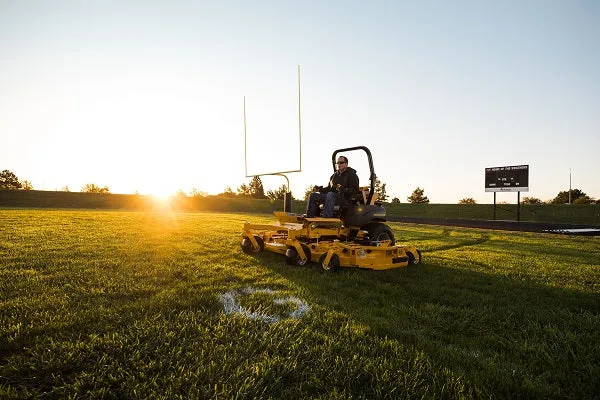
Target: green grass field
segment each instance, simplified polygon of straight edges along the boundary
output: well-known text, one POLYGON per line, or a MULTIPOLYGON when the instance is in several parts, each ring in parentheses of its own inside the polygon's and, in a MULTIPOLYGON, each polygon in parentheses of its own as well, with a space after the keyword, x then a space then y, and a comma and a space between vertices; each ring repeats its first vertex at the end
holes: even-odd
POLYGON ((268 252, 255 257, 240 252, 239 245, 242 222, 273 222, 272 216, 259 214, 157 213, 102 211, 0 210, 0 398, 326 398, 551 398, 594 399, 600 394, 600 237, 576 237, 401 224, 391 224, 400 242, 413 243, 423 250, 424 264, 381 272, 350 270, 324 275, 315 263, 308 267, 287 267, 282 256, 268 252), (222 295, 233 293, 250 316, 269 316, 270 320, 226 313, 222 295), (300 308, 290 298, 300 299, 309 309, 304 315, 292 314, 300 308))

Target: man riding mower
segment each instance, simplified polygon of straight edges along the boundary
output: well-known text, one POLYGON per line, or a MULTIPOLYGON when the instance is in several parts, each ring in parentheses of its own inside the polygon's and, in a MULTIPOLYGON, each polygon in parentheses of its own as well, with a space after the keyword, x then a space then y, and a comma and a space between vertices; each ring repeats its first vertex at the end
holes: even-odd
POLYGON ((286 255, 286 263, 296 265, 304 265, 311 261, 319 262, 325 271, 332 271, 340 267, 352 267, 376 269, 390 269, 420 263, 422 253, 413 246, 396 246, 393 232, 389 226, 385 224, 386 210, 377 200, 377 195, 374 190, 376 178, 370 150, 362 145, 333 151, 332 160, 334 172, 327 187, 318 192, 313 192, 309 197, 306 216, 284 212, 275 212, 278 222, 273 225, 245 224, 242 234, 242 250, 247 253, 258 253, 264 249, 286 255), (347 166, 348 159, 344 156, 336 157, 340 152, 349 152, 362 149, 367 155, 370 172, 370 187, 360 187, 356 171, 347 166), (324 207, 320 214, 319 205, 324 207))

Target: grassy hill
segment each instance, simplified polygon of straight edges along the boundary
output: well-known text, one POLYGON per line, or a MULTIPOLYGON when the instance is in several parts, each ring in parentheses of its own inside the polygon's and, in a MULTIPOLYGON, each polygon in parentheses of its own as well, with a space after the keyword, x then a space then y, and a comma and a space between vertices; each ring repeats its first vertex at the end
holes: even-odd
MULTIPOLYGON (((583 205, 550 204, 534 205, 521 203, 519 212, 516 204, 497 204, 496 209, 496 220, 517 220, 517 213, 520 212, 520 221, 574 224, 588 224, 600 226, 600 205, 596 204, 583 205)), ((493 204, 385 204, 386 209, 389 215, 426 218, 466 219, 489 220, 493 219, 493 204)))
MULTIPOLYGON (((227 198, 214 196, 200 197, 173 197, 168 205, 150 196, 126 194, 106 194, 48 191, 0 191, 0 207, 109 209, 128 210, 148 210, 171 209, 177 211, 249 212, 266 213, 283 209, 283 201, 276 201, 242 198, 227 198)), ((388 215, 402 217, 488 220, 493 219, 493 205, 489 204, 464 205, 460 204, 403 204, 385 204, 388 215)), ((582 205, 526 205, 520 204, 520 220, 534 222, 600 225, 600 204, 582 205)), ((517 204, 498 204, 496 208, 496 220, 517 220, 517 204)), ((296 213, 303 213, 305 209, 305 201, 293 200, 292 211, 296 213)))

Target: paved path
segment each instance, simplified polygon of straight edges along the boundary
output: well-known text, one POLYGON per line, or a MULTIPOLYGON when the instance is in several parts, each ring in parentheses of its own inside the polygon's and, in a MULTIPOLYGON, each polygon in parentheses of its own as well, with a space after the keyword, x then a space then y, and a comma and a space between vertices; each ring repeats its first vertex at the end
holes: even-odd
POLYGON ((508 221, 506 220, 483 220, 461 219, 425 218, 392 216, 388 215, 387 220, 391 222, 401 222, 438 225, 447 226, 456 226, 497 230, 523 231, 532 232, 559 233, 566 234, 589 235, 597 236, 600 235, 600 227, 587 225, 574 225, 564 224, 508 221))

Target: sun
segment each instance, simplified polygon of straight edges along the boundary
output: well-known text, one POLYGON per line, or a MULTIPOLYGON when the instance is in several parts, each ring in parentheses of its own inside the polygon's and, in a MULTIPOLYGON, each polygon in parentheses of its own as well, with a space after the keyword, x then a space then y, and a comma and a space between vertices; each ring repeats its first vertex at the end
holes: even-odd
POLYGON ((150 195, 157 204, 162 205, 169 205, 173 196, 168 194, 152 194, 150 195))
POLYGON ((142 194, 149 195, 159 199, 163 199, 165 200, 177 194, 178 190, 177 188, 171 187, 173 185, 163 184, 164 180, 160 179, 155 180, 157 181, 152 181, 148 180, 144 182, 138 182, 138 192, 142 194))
POLYGON ((150 196, 154 201, 158 205, 165 206, 170 204, 173 197, 177 195, 177 190, 173 190, 172 188, 161 186, 156 186, 148 189, 144 191, 146 195, 150 196))

